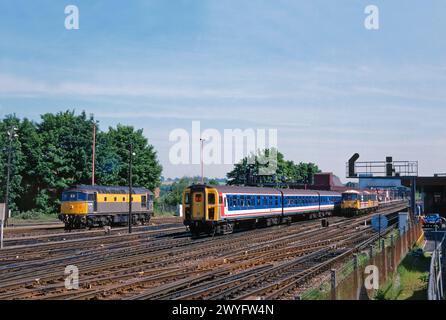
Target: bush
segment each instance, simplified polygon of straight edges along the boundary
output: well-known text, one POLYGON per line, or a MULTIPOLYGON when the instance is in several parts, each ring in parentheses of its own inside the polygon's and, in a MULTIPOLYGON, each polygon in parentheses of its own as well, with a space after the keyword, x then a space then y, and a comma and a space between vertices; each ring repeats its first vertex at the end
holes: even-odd
POLYGON ((21 220, 43 220, 57 218, 57 214, 50 214, 39 211, 26 211, 24 212, 23 212, 12 214, 12 218, 14 219, 21 220))

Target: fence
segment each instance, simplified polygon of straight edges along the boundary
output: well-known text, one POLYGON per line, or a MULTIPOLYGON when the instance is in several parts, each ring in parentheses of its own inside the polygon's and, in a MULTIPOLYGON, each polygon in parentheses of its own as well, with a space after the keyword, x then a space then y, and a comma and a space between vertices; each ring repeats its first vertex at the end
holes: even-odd
POLYGON ((318 280, 311 288, 303 293, 299 298, 304 299, 352 300, 366 300, 373 299, 378 292, 376 288, 366 288, 365 284, 368 279, 370 273, 370 269, 376 267, 378 278, 378 284, 385 284, 393 275, 402 260, 415 244, 420 243, 423 238, 423 232, 420 224, 415 222, 410 222, 408 230, 404 230, 401 234, 398 230, 388 229, 388 233, 377 240, 373 241, 371 245, 358 251, 351 259, 341 263, 327 275, 318 280))
MULTIPOLYGON (((431 257, 430 269, 428 289, 428 300, 440 300, 444 299, 443 280, 444 259, 446 248, 446 234, 435 247, 431 257)), ((435 232, 434 236, 436 237, 440 233, 435 232)))

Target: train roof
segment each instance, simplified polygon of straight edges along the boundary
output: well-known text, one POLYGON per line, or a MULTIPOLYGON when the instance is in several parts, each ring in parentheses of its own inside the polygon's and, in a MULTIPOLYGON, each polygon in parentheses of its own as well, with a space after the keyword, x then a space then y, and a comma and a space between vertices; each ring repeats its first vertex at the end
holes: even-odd
POLYGON ((206 185, 206 187, 211 188, 215 188, 218 192, 227 193, 245 193, 266 194, 281 195, 281 192, 286 195, 332 195, 332 196, 336 195, 340 196, 340 193, 331 191, 314 190, 296 189, 284 189, 265 187, 252 187, 238 186, 218 185, 216 186, 206 185))
POLYGON ((218 192, 227 193, 247 193, 266 194, 275 194, 280 195, 280 193, 277 189, 268 187, 262 188, 264 187, 251 187, 235 186, 220 185, 216 186, 207 186, 213 188, 214 188, 218 190, 218 192))
POLYGON ((346 193, 360 194, 361 192, 357 190, 347 190, 343 192, 343 194, 346 193))
MULTIPOLYGON (((89 185, 75 185, 63 191, 67 191, 90 192, 96 192, 100 194, 128 194, 129 190, 129 186, 107 186, 93 185, 95 186, 89 185)), ((143 194, 148 193, 152 194, 153 193, 149 190, 145 188, 139 187, 133 187, 132 190, 133 194, 143 194)))

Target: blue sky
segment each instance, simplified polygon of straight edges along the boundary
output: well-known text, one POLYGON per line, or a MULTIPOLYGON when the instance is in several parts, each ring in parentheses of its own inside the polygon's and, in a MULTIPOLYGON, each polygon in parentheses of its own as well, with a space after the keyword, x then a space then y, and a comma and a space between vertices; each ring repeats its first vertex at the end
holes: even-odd
MULTIPOLYGON (((385 155, 393 155, 395 160, 420 160, 420 174, 446 171, 446 21, 443 17, 446 7, 445 0, 418 1, 414 0, 375 1, 347 0, 307 0, 160 0, 106 1, 2 0, 0 4, 0 116, 11 113, 37 120, 41 113, 72 109, 94 113, 102 128, 123 123, 141 127, 158 152, 166 177, 199 174, 199 165, 171 165, 167 157, 173 143, 168 140, 170 131, 179 127, 190 131, 192 120, 200 120, 202 129, 273 128, 278 129, 278 147, 289 160, 317 162, 324 171, 332 171, 344 178, 346 160, 355 152, 360 152, 362 160, 384 160, 385 155), (371 3, 380 8, 380 29, 372 32, 364 28, 364 8, 371 3), (80 12, 80 29, 68 31, 64 27, 64 7, 70 4, 78 5, 80 12)), ((223 177, 231 166, 210 165, 206 169, 207 175, 223 177)))

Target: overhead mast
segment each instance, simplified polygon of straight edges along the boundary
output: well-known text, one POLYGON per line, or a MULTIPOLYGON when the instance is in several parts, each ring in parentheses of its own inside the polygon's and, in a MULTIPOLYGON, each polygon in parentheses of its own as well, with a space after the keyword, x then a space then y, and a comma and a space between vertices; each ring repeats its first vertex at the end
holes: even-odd
POLYGON ((94 121, 93 122, 93 135, 92 152, 92 186, 96 185, 95 184, 95 158, 96 140, 96 125, 94 121))
POLYGON ((200 157, 201 167, 201 183, 204 184, 204 170, 203 153, 203 146, 205 139, 200 138, 201 148, 200 153, 201 153, 200 157))

